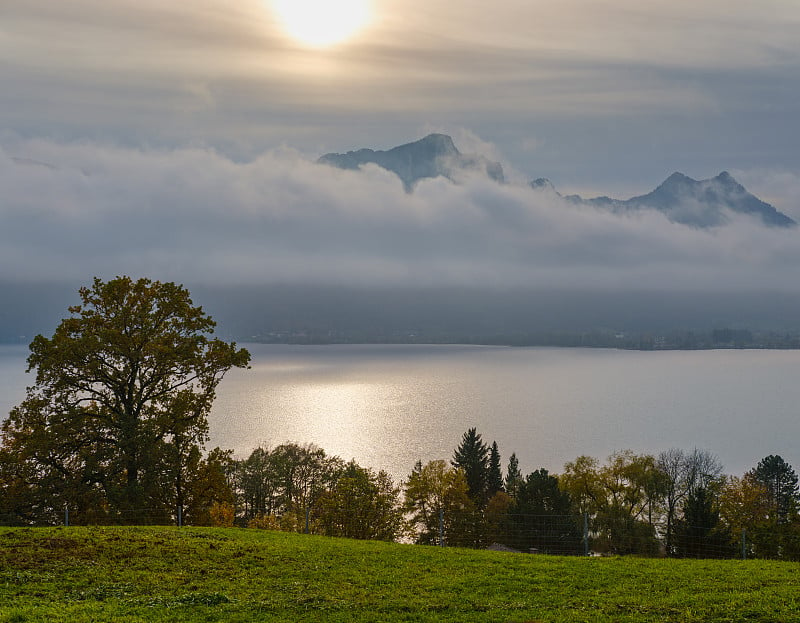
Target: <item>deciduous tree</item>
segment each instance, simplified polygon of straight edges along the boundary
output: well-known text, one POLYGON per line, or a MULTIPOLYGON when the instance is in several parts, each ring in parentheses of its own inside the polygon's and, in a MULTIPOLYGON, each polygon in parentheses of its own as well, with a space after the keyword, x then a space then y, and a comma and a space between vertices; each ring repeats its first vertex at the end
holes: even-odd
POLYGON ((721 502, 721 515, 731 528, 735 539, 744 534, 749 556, 768 558, 800 559, 800 518, 797 507, 797 478, 792 468, 779 456, 771 455, 759 462, 758 466, 745 474, 741 479, 729 478, 722 489, 721 502))
POLYGON ((186 288, 172 283, 120 277, 105 282, 96 278, 91 287, 80 288, 80 303, 68 309, 72 316, 63 320, 49 339, 39 334, 31 343, 27 370, 35 372, 35 383, 28 389, 27 398, 14 409, 2 426, 3 471, 27 491, 16 511, 31 520, 47 521, 66 504, 74 508, 74 517, 105 507, 111 515, 127 512, 126 518, 134 519, 136 514, 169 513, 186 502, 190 465, 207 439, 209 413, 219 382, 231 367, 247 367, 249 352, 212 337, 215 323, 200 307, 194 305, 186 288))
POLYGON ((594 457, 582 456, 567 464, 560 480, 562 488, 570 493, 575 511, 579 513, 588 513, 593 519, 595 538, 595 547, 606 548, 619 553, 650 553, 656 550, 655 527, 653 519, 653 509, 660 494, 658 485, 659 473, 655 465, 655 458, 649 455, 637 455, 629 450, 611 454, 606 465, 602 467, 594 457))
POLYGON ((345 469, 345 463, 339 456, 330 456, 321 448, 313 444, 284 443, 272 449, 260 447, 254 449, 247 458, 234 461, 236 483, 235 487, 241 516, 244 521, 263 516, 281 516, 284 526, 293 526, 299 529, 304 528, 306 511, 312 509, 320 496, 334 485, 345 469))
POLYGON ((332 488, 322 493, 317 501, 313 510, 314 530, 322 534, 341 537, 392 541, 400 537, 404 532, 405 523, 399 497, 399 490, 386 472, 380 471, 376 473, 351 462, 347 466, 332 488))
POLYGON ((475 534, 477 511, 469 495, 467 482, 462 469, 448 467, 444 460, 436 460, 423 465, 419 461, 405 483, 405 510, 410 515, 412 524, 417 534, 416 542, 424 544, 439 544, 440 530, 447 545, 474 545, 476 541, 475 534))
POLYGON ((680 517, 680 512, 689 496, 701 489, 711 491, 718 488, 721 481, 722 467, 716 456, 710 452, 696 448, 689 453, 675 447, 659 454, 655 465, 660 473, 660 489, 664 503, 665 535, 665 544, 667 555, 673 554, 675 549, 673 544, 676 524, 680 517))

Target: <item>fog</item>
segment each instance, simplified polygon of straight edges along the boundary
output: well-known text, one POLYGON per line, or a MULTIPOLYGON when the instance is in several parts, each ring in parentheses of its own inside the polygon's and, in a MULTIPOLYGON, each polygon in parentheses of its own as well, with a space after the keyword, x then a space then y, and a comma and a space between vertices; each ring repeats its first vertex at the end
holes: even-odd
MULTIPOLYGON (((420 181, 413 193, 405 193, 397 176, 372 165, 357 173, 321 166, 288 149, 269 151, 252 161, 236 162, 211 150, 185 149, 146 151, 105 146, 32 141, 0 154, 0 182, 3 188, 0 279, 22 281, 86 280, 89 275, 113 276, 121 273, 173 280, 225 284, 293 283, 374 286, 443 285, 542 288, 611 288, 663 290, 734 290, 794 288, 794 270, 800 258, 800 239, 796 231, 768 228, 742 217, 723 227, 705 231, 671 223, 654 211, 618 216, 586 206, 574 206, 551 193, 534 191, 523 185, 500 185, 477 176, 457 185, 441 178, 420 181)), ((778 206, 792 215, 792 206, 778 206)))
MULTIPOLYGON (((624 216, 566 202, 553 193, 533 190, 521 183, 498 184, 481 177, 468 178, 458 185, 442 178, 422 181, 408 194, 396 176, 373 165, 354 172, 323 166, 289 148, 268 151, 253 160, 238 162, 210 149, 135 149, 106 145, 30 140, 5 145, 0 153, 0 185, 5 191, 0 210, 0 278, 6 290, 25 284, 31 302, 46 291, 68 292, 98 276, 108 278, 121 274, 181 282, 204 290, 213 302, 224 289, 235 288, 241 301, 255 291, 270 301, 278 291, 296 297, 298 308, 334 308, 335 293, 349 292, 340 308, 360 292, 385 312, 418 299, 422 309, 462 299, 450 312, 479 323, 482 308, 487 318, 524 316, 537 323, 562 324, 589 300, 603 301, 575 324, 615 326, 614 318, 629 318, 629 324, 664 324, 671 309, 678 326, 707 323, 724 315, 735 321, 779 325, 795 308, 785 306, 800 294, 795 272, 800 259, 800 237, 796 229, 769 228, 746 217, 731 217, 730 224, 705 230, 672 223, 654 210, 624 216), (377 293, 384 293, 387 304, 377 303, 377 293), (464 311, 471 299, 478 311, 464 311), (314 292, 328 301, 307 299, 314 292)), ((796 218, 797 210, 788 200, 800 187, 797 177, 749 173, 749 179, 779 180, 774 189, 787 201, 775 207, 796 218)), ((13 315, 10 304, 28 294, 6 297, 6 317, 13 315)))

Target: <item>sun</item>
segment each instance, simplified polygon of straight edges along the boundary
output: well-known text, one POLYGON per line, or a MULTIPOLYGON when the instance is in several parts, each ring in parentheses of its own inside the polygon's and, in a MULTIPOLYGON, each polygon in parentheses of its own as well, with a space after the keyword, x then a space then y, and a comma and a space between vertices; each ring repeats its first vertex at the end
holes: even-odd
POLYGON ((286 33, 303 44, 314 47, 327 47, 346 41, 367 25, 371 17, 370 0, 272 0, 272 5, 286 33))

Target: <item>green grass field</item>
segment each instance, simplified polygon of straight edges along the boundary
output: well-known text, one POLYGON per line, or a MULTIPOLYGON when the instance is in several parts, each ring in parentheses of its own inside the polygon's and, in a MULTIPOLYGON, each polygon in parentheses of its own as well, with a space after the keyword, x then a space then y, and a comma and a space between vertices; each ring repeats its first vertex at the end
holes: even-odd
POLYGON ((341 621, 520 622, 541 621, 738 621, 800 622, 800 564, 754 561, 701 561, 624 558, 565 558, 355 541, 245 529, 137 527, 79 528, 0 528, 0 622, 103 621, 341 621))

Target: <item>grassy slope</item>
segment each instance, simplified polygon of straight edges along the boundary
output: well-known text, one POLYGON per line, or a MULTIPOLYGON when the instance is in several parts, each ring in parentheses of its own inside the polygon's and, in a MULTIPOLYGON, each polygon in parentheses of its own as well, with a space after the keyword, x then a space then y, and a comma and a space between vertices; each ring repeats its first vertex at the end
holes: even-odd
POLYGON ((561 558, 354 541, 253 530, 198 528, 77 528, 21 529, 0 528, 0 622, 47 621, 499 621, 766 621, 783 622, 800 621, 800 567, 795 563, 748 561, 709 561, 561 558))

